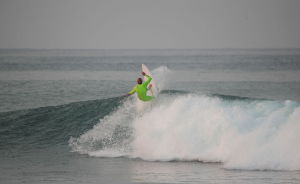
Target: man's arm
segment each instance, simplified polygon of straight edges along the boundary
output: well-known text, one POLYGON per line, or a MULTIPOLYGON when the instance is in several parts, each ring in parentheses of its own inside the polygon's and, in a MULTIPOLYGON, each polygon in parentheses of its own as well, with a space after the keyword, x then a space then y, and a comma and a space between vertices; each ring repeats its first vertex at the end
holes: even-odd
POLYGON ((148 78, 146 82, 142 83, 147 87, 148 86, 152 79, 150 76, 145 74, 144 76, 146 76, 148 78))
POLYGON ((136 86, 134 86, 132 90, 129 92, 128 92, 127 96, 134 94, 136 91, 136 86))

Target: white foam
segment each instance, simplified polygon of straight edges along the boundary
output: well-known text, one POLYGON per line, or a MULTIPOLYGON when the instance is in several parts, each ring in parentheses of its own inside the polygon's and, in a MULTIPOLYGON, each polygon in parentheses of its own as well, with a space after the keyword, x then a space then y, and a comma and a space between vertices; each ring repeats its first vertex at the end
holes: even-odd
POLYGON ((142 158, 148 160, 159 160, 163 161, 176 160, 197 160, 207 162, 223 162, 225 168, 244 169, 263 169, 286 170, 300 170, 300 148, 299 144, 300 136, 300 109, 297 104, 289 101, 283 103, 267 101, 235 101, 225 102, 219 99, 202 96, 187 95, 178 97, 171 101, 158 106, 133 122, 135 133, 133 144, 133 156, 142 158))

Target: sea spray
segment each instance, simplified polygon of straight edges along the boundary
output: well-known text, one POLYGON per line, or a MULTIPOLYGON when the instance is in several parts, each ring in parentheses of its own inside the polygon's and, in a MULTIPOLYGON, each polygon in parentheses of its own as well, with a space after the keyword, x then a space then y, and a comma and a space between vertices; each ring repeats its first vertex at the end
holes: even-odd
POLYGON ((136 131, 135 138, 133 142, 133 156, 148 160, 159 160, 163 161, 178 160, 197 160, 205 162, 223 162, 226 168, 247 169, 264 169, 287 170, 296 170, 300 169, 300 147, 295 147, 300 137, 299 130, 300 132, 299 118, 300 120, 299 106, 297 103, 288 101, 284 102, 266 101, 235 101, 227 102, 217 98, 212 98, 204 96, 188 95, 176 97, 171 103, 161 105, 133 122, 136 131))
POLYGON ((168 67, 164 66, 161 66, 157 68, 152 71, 152 73, 153 77, 156 82, 158 89, 158 91, 162 91, 160 90, 166 89, 167 86, 171 79, 172 74, 174 74, 168 67))
POLYGON ((132 131, 133 130, 130 123, 134 117, 133 111, 135 111, 135 107, 134 98, 130 98, 125 102, 112 113, 106 116, 97 124, 90 130, 81 135, 79 138, 75 138, 71 137, 69 141, 69 145, 71 146, 73 150, 81 153, 93 155, 99 152, 105 152, 110 151, 109 157, 114 153, 118 154, 116 155, 124 154, 128 151, 129 147, 127 145, 129 140, 131 139, 132 131))
POLYGON ((245 100, 228 100, 218 97, 210 97, 202 95, 189 94, 185 95, 169 94, 162 94, 159 100, 152 107, 142 114, 136 115, 133 99, 128 99, 115 111, 101 120, 95 127, 78 138, 70 141, 73 150, 89 154, 93 156, 109 157, 124 156, 152 161, 165 161, 178 160, 185 161, 196 160, 206 162, 222 162, 226 168, 247 169, 296 170, 300 169, 300 148, 295 146, 300 138, 300 108, 298 103, 290 101, 245 100))

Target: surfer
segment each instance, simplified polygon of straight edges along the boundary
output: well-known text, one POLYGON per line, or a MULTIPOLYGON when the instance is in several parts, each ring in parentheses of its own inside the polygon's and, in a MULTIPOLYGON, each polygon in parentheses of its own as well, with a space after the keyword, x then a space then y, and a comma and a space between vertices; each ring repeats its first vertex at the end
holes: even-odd
POLYGON ((145 74, 145 72, 141 72, 142 75, 147 77, 147 79, 143 84, 143 82, 142 78, 138 78, 137 81, 137 83, 133 88, 126 96, 129 96, 135 93, 136 92, 139 99, 143 101, 150 101, 155 98, 153 97, 155 96, 147 96, 147 91, 151 89, 152 85, 152 84, 149 85, 152 79, 149 75, 145 74), (149 87, 146 86, 150 85, 149 86, 149 87))

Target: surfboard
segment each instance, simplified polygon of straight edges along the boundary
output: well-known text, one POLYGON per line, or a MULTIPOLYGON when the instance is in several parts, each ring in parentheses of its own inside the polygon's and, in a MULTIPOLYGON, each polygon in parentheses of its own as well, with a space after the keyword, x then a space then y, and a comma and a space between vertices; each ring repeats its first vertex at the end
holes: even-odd
MULTIPOLYGON (((152 96, 157 96, 158 94, 158 89, 154 79, 150 71, 146 65, 144 64, 142 64, 142 71, 151 77, 152 77, 152 79, 149 85, 148 86, 151 84, 152 84, 152 88, 151 89, 147 91, 147 95, 151 96, 154 95, 152 96)), ((147 79, 146 75, 145 77, 144 75, 144 81, 148 80, 147 79)))

